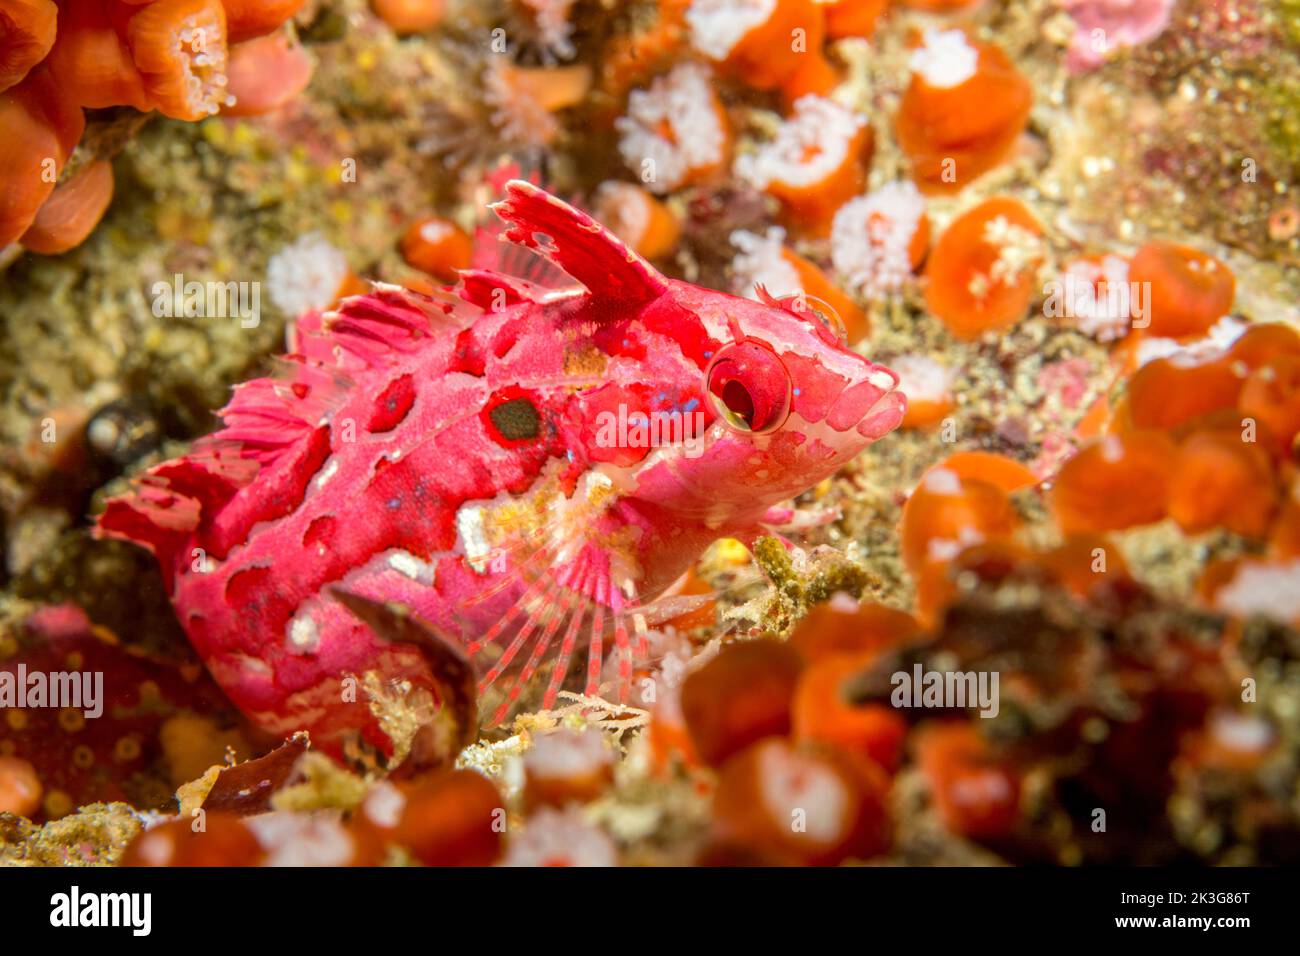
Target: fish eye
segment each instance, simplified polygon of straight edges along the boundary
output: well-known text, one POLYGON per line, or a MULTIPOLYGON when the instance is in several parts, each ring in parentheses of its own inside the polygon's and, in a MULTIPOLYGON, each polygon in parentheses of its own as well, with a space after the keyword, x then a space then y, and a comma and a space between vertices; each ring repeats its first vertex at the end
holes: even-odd
POLYGON ((706 392, 716 414, 732 429, 743 433, 764 434, 779 428, 789 416, 792 393, 791 379, 783 361, 768 347, 751 339, 724 347, 715 355, 706 372, 706 392))
POLYGON ((847 329, 839 313, 828 303, 817 297, 798 293, 781 297, 777 300, 778 306, 800 317, 816 321, 829 330, 841 345, 847 345, 848 336, 847 329))

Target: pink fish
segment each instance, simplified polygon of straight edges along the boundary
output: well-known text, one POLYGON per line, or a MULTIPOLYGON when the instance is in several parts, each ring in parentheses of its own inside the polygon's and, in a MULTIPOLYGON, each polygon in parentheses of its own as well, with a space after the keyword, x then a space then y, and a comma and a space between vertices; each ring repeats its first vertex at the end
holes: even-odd
POLYGON ((893 373, 849 350, 815 312, 768 298, 762 304, 665 278, 597 222, 533 185, 515 179, 494 209, 507 225, 504 238, 542 254, 582 286, 552 290, 485 269, 465 272, 457 286, 430 297, 383 284, 323 317, 305 316, 282 375, 242 384, 222 414, 225 426, 180 458, 149 470, 130 494, 110 501, 98 524, 102 533, 140 543, 156 553, 181 623, 218 684, 253 721, 276 735, 308 730, 316 746, 333 753, 393 753, 380 699, 395 688, 437 695, 429 665, 417 648, 380 637, 333 596, 337 590, 404 606, 466 652, 501 702, 493 720, 503 719, 536 674, 550 670, 542 704, 551 705, 578 657, 585 660, 587 693, 600 693, 605 653, 617 654, 620 686, 644 649, 645 611, 721 535, 752 540, 780 510, 768 510, 828 476, 900 423, 906 404, 893 373))

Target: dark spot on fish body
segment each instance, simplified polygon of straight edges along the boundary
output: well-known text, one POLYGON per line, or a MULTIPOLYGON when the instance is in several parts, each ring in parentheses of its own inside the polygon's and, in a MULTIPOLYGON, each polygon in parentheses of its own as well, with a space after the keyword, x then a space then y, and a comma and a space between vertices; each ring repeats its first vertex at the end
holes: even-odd
POLYGON ((447 371, 452 372, 459 371, 480 378, 484 376, 486 361, 482 347, 475 337, 473 329, 464 329, 458 334, 453 355, 447 371))
POLYGON ((330 515, 323 515, 314 519, 304 533, 301 542, 304 549, 323 548, 327 549, 333 545, 337 528, 337 519, 330 515))
POLYGON ((519 317, 503 323, 491 343, 492 351, 496 358, 501 359, 507 355, 519 340, 525 328, 526 324, 524 317, 519 317))
POLYGON ((237 571, 227 580, 224 595, 228 603, 237 608, 246 608, 255 607, 258 602, 258 595, 268 586, 273 570, 268 566, 251 566, 237 571))
POLYGON ((503 402, 489 409, 488 413, 492 423, 499 435, 508 441, 515 442, 535 440, 539 435, 541 423, 536 407, 529 399, 520 397, 503 402))
POLYGON ((413 377, 408 373, 400 376, 391 381, 378 396, 366 427, 369 432, 374 433, 390 431, 403 421, 412 408, 415 398, 415 389, 413 377))

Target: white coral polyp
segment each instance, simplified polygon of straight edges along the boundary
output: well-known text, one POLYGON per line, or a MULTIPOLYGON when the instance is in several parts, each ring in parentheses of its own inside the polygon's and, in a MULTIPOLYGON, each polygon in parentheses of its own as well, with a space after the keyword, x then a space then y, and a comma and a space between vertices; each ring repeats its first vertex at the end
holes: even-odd
POLYGON ((954 88, 971 79, 976 73, 978 52, 968 41, 963 31, 926 29, 924 33, 922 46, 912 52, 909 63, 913 72, 920 75, 927 85, 940 89, 954 88))
POLYGON ((268 294, 273 303, 288 316, 295 318, 308 310, 328 308, 332 303, 348 272, 348 265, 343 253, 333 246, 318 233, 309 233, 281 249, 269 259, 267 271, 268 294))
POLYGON ((904 354, 891 360, 886 364, 898 376, 900 388, 910 401, 942 402, 949 398, 954 375, 950 368, 927 356, 916 354, 904 354))
POLYGON ((599 731, 591 730, 583 731, 563 730, 555 733, 538 735, 535 739, 533 745, 524 755, 524 764, 528 771, 546 779, 571 779, 598 773, 613 763, 613 753, 605 738, 599 731))
POLYGON ((612 867, 618 864, 617 849, 610 837, 603 831, 587 822, 579 808, 571 807, 564 810, 542 808, 530 816, 523 831, 512 838, 501 865, 507 866, 528 867, 548 866, 555 867, 612 867))
POLYGON ((528 88, 519 82, 508 63, 497 59, 484 73, 484 99, 493 109, 491 120, 506 141, 536 146, 547 146, 559 132, 559 123, 528 88))
POLYGON ((1285 624, 1300 619, 1300 559, 1283 563, 1244 562, 1232 580, 1218 592, 1215 602, 1219 610, 1240 617, 1260 615, 1285 624))
POLYGON ((717 164, 723 160, 726 135, 721 119, 715 112, 710 70, 699 64, 687 63, 656 79, 648 90, 637 90, 630 93, 627 115, 616 120, 616 128, 620 135, 619 151, 627 165, 639 175, 652 192, 664 194, 680 186, 691 171, 717 164))
POLYGON ((866 124, 865 117, 829 99, 809 94, 796 101, 792 116, 782 123, 774 139, 761 147, 754 154, 737 157, 735 174, 760 190, 775 181, 798 187, 809 186, 823 181, 843 165, 848 157, 852 142, 866 124))
POLYGON ((734 231, 730 237, 731 242, 739 251, 732 264, 735 293, 757 300, 756 286, 761 285, 773 296, 793 295, 802 291, 798 272, 785 256, 785 231, 778 227, 771 227, 764 236, 742 230, 734 231))
POLYGON ((694 0, 685 14, 693 47, 714 60, 723 61, 747 33, 769 20, 776 8, 777 0, 694 0))
POLYGON ((530 11, 536 28, 538 41, 547 52, 562 59, 571 59, 576 53, 572 40, 573 26, 570 20, 572 9, 576 0, 522 0, 522 5, 530 11))
POLYGON ((912 271, 909 248, 925 210, 924 201, 913 182, 893 182, 869 194, 846 203, 834 216, 831 235, 832 261, 837 271, 851 288, 872 297, 899 289, 912 271))
POLYGON ((1120 257, 1107 254, 1099 264, 1085 260, 1078 260, 1069 264, 1063 271, 1062 278, 1070 306, 1069 313, 1080 331, 1100 341, 1111 341, 1126 333, 1131 316, 1131 310, 1128 292, 1128 261, 1120 257))
POLYGON ((845 785, 832 770, 813 758, 776 747, 765 747, 760 750, 758 776, 761 783, 759 795, 771 818, 781 820, 801 819, 807 838, 816 843, 831 844, 840 837, 846 816, 850 813, 850 796, 845 785))
POLYGON ((1168 358, 1187 364, 1195 364, 1222 354, 1243 334, 1247 327, 1246 323, 1226 315, 1217 321, 1204 337, 1184 343, 1172 338, 1144 338, 1139 342, 1136 358, 1139 367, 1157 359, 1168 358))

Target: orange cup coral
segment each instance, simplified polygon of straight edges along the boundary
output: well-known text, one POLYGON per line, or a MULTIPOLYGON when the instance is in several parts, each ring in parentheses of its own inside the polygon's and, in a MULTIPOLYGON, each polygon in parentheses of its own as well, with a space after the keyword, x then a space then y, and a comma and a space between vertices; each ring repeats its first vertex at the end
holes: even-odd
POLYGON ((685 15, 693 45, 729 73, 753 88, 765 90, 776 89, 808 65, 810 60, 820 59, 825 33, 824 15, 820 5, 811 0, 693 0, 685 15))
POLYGON ((908 407, 901 424, 904 429, 926 429, 937 425, 951 413, 955 405, 951 390, 954 375, 951 369, 927 355, 915 354, 906 354, 889 361, 889 367, 899 376, 900 388, 908 398, 908 407))
POLYGON ((823 659, 807 668, 801 676, 793 701, 793 735, 796 740, 821 742, 867 758, 888 772, 896 771, 900 762, 908 724, 900 714, 885 705, 877 703, 857 703, 852 698, 852 684, 863 668, 863 660, 851 654, 823 659))
POLYGON ((24 247, 34 252, 47 255, 62 253, 80 244, 99 222, 111 201, 115 189, 111 164, 106 160, 97 160, 68 180, 58 185, 49 199, 39 209, 31 225, 20 239, 24 247))
POLYGON ((1257 444, 1244 442, 1237 431, 1216 430, 1197 432, 1182 442, 1170 471, 1168 514, 1186 533, 1197 533, 1221 527, 1247 537, 1260 538, 1265 535, 1279 501, 1268 455, 1257 444))
POLYGON ((929 783, 934 804, 947 828, 953 832, 975 839, 994 839, 1009 835, 1019 820, 1020 780, 1009 767, 993 758, 988 744, 973 727, 963 722, 928 726, 917 735, 917 757, 923 773, 929 783))
POLYGON ((458 270, 468 269, 472 255, 472 241, 469 235, 453 222, 442 217, 432 216, 413 223, 405 232, 400 244, 403 257, 409 265, 443 281, 454 281, 458 270))
POLYGON ((1012 198, 995 196, 956 218, 933 246, 926 269, 927 278, 926 301, 931 311, 940 318, 957 338, 971 340, 986 332, 1005 330, 1025 316, 1035 291, 1034 277, 1037 264, 1042 257, 1040 224, 1023 204, 1012 198))
POLYGON ((831 39, 839 39, 851 37, 869 38, 874 32, 877 21, 886 11, 889 5, 889 0, 817 0, 824 12, 827 36, 831 39))
POLYGON ((757 744, 730 760, 722 770, 715 795, 713 818, 719 842, 749 851, 765 862, 793 865, 835 865, 850 857, 866 858, 886 850, 889 843, 889 826, 885 798, 889 783, 882 770, 866 760, 833 748, 772 738, 757 744), (791 820, 806 819, 808 826, 792 827, 791 820))
POLYGON ((1176 452, 1174 444, 1162 431, 1141 431, 1122 436, 1106 436, 1087 445, 1064 464, 1053 483, 1047 499, 1063 533, 1073 534, 1124 529, 1161 520, 1166 514, 1169 499, 1170 471, 1176 452))
POLYGON ((446 0, 371 0, 371 6, 377 16, 390 26, 398 35, 407 35, 428 31, 437 26, 446 15, 446 0))
POLYGON ((84 115, 79 107, 69 100, 46 66, 42 64, 34 68, 23 81, 0 95, 0 141, 7 145, 0 153, 0 181, 6 185, 0 192, 0 248, 17 239, 27 230, 40 207, 49 197, 67 160, 84 131, 84 115))
POLYGON ((829 233, 832 219, 843 204, 859 193, 865 184, 865 171, 873 146, 873 136, 865 117, 833 101, 817 96, 805 96, 795 103, 793 113, 780 127, 775 138, 752 154, 738 157, 734 170, 740 178, 777 199, 781 203, 788 225, 808 234, 820 236, 829 233))
POLYGON ((236 101, 222 109, 222 115, 239 117, 261 115, 280 108, 295 98, 309 83, 313 70, 312 61, 302 47, 282 32, 241 42, 232 48, 228 70, 228 89, 236 101))
POLYGON ((605 224, 620 238, 642 256, 653 259, 667 255, 675 248, 681 233, 681 225, 674 213, 645 189, 634 184, 610 180, 599 186, 594 199, 594 214, 596 219, 605 224))
POLYGON ((234 43, 269 34, 300 10, 307 0, 221 0, 226 14, 229 41, 234 43))
POLYGON ((940 31, 926 30, 923 45, 912 56, 913 75, 896 115, 895 126, 900 146, 912 163, 912 176, 923 193, 955 192, 1005 159, 1027 124, 1032 101, 1032 87, 1000 48, 971 40, 960 30, 940 31))
POLYGON ((1139 249, 1133 258, 1129 270, 1129 280, 1149 289, 1149 327, 1145 330, 1148 335, 1175 338, 1202 335, 1231 309, 1235 291, 1235 279, 1230 269, 1218 259, 1193 248, 1168 242, 1150 242, 1139 249))
POLYGON ((0 92, 8 89, 23 79, 33 67, 46 57, 55 41, 58 9, 53 0, 5 0, 0 5, 0 92))
POLYGON ((905 181, 891 183, 846 203, 835 213, 831 230, 831 257, 837 273, 846 280, 848 287, 873 298, 898 290, 923 262, 929 246, 930 227, 924 201, 913 183, 905 181))
POLYGON ((719 766, 730 757, 764 737, 787 735, 791 725, 791 704, 801 665, 798 654, 785 644, 767 640, 741 642, 724 647, 717 657, 688 675, 682 687, 681 708, 696 753, 710 765, 719 766))

